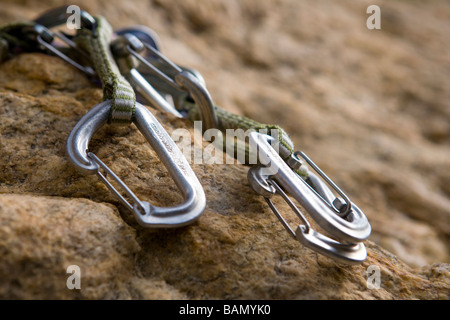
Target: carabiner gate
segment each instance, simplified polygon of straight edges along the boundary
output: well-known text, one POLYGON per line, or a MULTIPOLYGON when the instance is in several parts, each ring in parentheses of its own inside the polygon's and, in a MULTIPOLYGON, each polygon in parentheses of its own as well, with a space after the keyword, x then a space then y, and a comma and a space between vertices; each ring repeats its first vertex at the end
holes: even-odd
POLYGON ((197 219, 202 213, 207 205, 205 195, 201 185, 184 156, 174 142, 161 125, 148 109, 140 103, 136 102, 135 116, 134 123, 156 152, 183 195, 185 200, 183 204, 171 207, 159 207, 138 199, 128 187, 94 154, 88 151, 89 142, 97 130, 107 122, 112 100, 107 100, 97 105, 85 114, 72 130, 66 142, 66 150, 69 160, 84 174, 96 174, 117 197, 126 206, 132 211, 139 224, 145 227, 159 228, 178 227, 186 225, 197 219), (105 177, 109 174, 122 188, 133 201, 131 205, 112 185, 105 177), (101 174, 101 169, 106 170, 106 175, 101 174))
MULTIPOLYGON (((349 210, 345 212, 345 216, 340 215, 330 202, 332 192, 311 171, 309 175, 321 191, 316 191, 287 165, 270 144, 275 139, 268 135, 252 131, 249 135, 250 146, 258 153, 258 158, 262 165, 253 166, 248 173, 248 179, 251 187, 258 193, 264 196, 270 207, 290 234, 304 245, 325 255, 345 263, 360 263, 366 259, 367 253, 363 241, 367 239, 371 232, 371 227, 365 215, 353 202, 349 210), (277 193, 281 194, 303 223, 294 232, 271 201, 270 197, 277 193), (289 198, 286 193, 290 194, 308 213, 317 223, 324 230, 337 240, 331 238, 312 230, 306 218, 289 198)), ((343 208, 342 202, 335 200, 331 201, 335 207, 343 208)), ((312 163, 308 157, 308 163, 312 163)))
MULTIPOLYGON (((43 14, 33 21, 36 23, 34 30, 36 33, 36 39, 41 46, 89 76, 93 78, 96 74, 91 66, 84 66, 79 63, 65 54, 54 45, 52 45, 54 38, 57 38, 64 42, 72 50, 81 56, 86 57, 85 53, 77 47, 75 43, 70 38, 70 37, 62 32, 60 33, 50 31, 49 29, 66 23, 70 15, 68 11, 69 6, 63 6, 48 11, 43 14)), ((96 31, 97 24, 95 19, 87 12, 83 10, 80 10, 80 27, 91 29, 93 33, 96 31)))
POLYGON ((84 52, 80 51, 73 42, 72 40, 71 40, 63 34, 56 33, 51 31, 44 26, 39 24, 34 27, 36 34, 36 39, 39 44, 50 52, 57 56, 66 62, 70 64, 90 77, 94 77, 96 74, 92 67, 88 66, 84 66, 74 60, 53 45, 54 38, 58 38, 68 45, 71 49, 75 51, 81 55, 84 55, 84 52))
POLYGON ((118 61, 119 67, 133 86, 146 100, 153 107, 162 110, 170 112, 178 117, 182 117, 179 111, 164 99, 159 92, 163 92, 170 93, 174 96, 182 94, 186 94, 190 95, 197 105, 202 122, 202 129, 203 133, 209 129, 214 129, 218 127, 218 122, 213 102, 201 76, 199 76, 194 72, 180 67, 172 62, 160 53, 157 48, 150 43, 142 41, 131 32, 125 33, 115 40, 111 46, 112 51, 118 61), (140 71, 144 67, 154 75, 152 84, 138 71, 138 67, 130 67, 130 61, 122 62, 129 57, 135 57, 140 63, 140 71), (158 83, 165 90, 155 90, 154 84, 158 83), (152 53, 142 56, 139 52, 145 52, 152 53), (149 56, 154 58, 155 61, 150 62, 149 56), (159 69, 156 65, 160 65, 159 69))
MULTIPOLYGON (((128 30, 128 33, 124 33, 118 32, 119 37, 113 41, 110 47, 121 72, 134 88, 137 94, 137 99, 141 101, 140 97, 143 97, 144 102, 148 103, 153 107, 161 111, 171 113, 177 117, 182 118, 183 116, 165 99, 158 93, 155 89, 141 74, 134 65, 134 61, 130 56, 129 47, 133 47, 140 51, 144 49, 144 46, 140 39, 130 32, 134 30, 128 30)), ((152 46, 157 44, 152 42, 152 46)))

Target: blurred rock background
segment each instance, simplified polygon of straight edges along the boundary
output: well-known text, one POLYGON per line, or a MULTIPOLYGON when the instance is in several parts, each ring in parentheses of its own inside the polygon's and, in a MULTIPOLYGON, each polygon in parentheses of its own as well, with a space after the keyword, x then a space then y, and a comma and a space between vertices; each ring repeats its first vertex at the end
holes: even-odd
MULTIPOLYGON (((168 0, 140 1, 16 1, 0 0, 0 24, 23 19, 31 19, 48 9, 64 4, 76 4, 93 14, 105 16, 115 28, 143 23, 155 30, 161 38, 163 53, 175 62, 199 70, 205 78, 210 92, 216 104, 230 111, 250 117, 262 122, 279 124, 289 133, 297 148, 309 155, 350 197, 366 213, 373 227, 371 241, 392 253, 412 269, 450 262, 450 80, 450 5, 448 1, 358 1, 236 0, 184 1, 168 0), (377 4, 381 9, 381 30, 370 30, 366 28, 367 6, 377 4)), ((58 190, 57 179, 39 187, 25 180, 18 184, 12 179, 21 169, 14 173, 8 163, 2 163, 3 174, 0 192, 15 194, 29 193, 44 196, 78 196, 58 190)), ((206 172, 203 179, 208 181, 212 198, 209 210, 219 211, 231 201, 243 212, 254 209, 253 205, 239 204, 241 194, 230 184, 224 196, 209 180, 225 181, 206 172), (220 196, 228 197, 221 203, 220 196)), ((19 91, 33 95, 33 87, 16 84, 4 74, 0 82, 6 90, 19 91)), ((244 167, 239 169, 243 177, 228 181, 247 186, 244 167)), ((78 75, 74 75, 78 88, 90 86, 78 75)), ((78 92, 77 99, 91 95, 98 98, 98 92, 78 92)), ((180 292, 170 289, 165 297, 180 297, 180 292)), ((166 288, 167 284, 155 280, 156 287, 166 288)), ((70 111, 79 117, 87 109, 70 111)), ((220 168, 207 172, 220 175, 220 168)), ((260 210, 268 210, 261 201, 260 210)), ((22 72, 30 74, 30 69, 22 72)))

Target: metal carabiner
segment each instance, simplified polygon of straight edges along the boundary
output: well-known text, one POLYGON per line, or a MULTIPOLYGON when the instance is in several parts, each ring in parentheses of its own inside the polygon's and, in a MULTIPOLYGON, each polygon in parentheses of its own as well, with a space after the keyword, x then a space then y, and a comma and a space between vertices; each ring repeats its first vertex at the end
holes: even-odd
MULTIPOLYGON (((54 54, 89 76, 94 78, 96 74, 94 70, 91 66, 84 66, 62 52, 57 46, 53 44, 55 38, 57 38, 65 43, 72 51, 77 53, 77 54, 88 61, 89 57, 84 51, 80 50, 70 38, 71 37, 62 32, 51 32, 49 29, 66 23, 71 14, 68 11, 69 6, 63 6, 48 11, 43 14, 34 20, 36 24, 33 31, 36 33, 36 39, 39 44, 48 51, 54 54)), ((90 29, 94 34, 97 27, 97 21, 87 12, 83 10, 80 10, 80 27, 90 29)))
POLYGON ((83 66, 64 53, 55 43, 55 37, 61 40, 66 44, 67 44, 71 51, 76 52, 80 55, 85 54, 80 51, 72 41, 64 35, 50 31, 46 26, 32 22, 19 24, 9 26, 6 32, 11 34, 13 38, 19 39, 20 41, 10 43, 5 40, 7 45, 11 46, 8 50, 14 53, 43 51, 45 52, 52 53, 90 76, 94 76, 95 74, 92 68, 88 66, 83 66))
MULTIPOLYGON (((116 30, 115 29, 115 34, 119 36, 123 36, 127 34, 131 34, 139 39, 141 42, 146 43, 155 49, 155 50, 160 51, 161 41, 157 33, 152 29, 147 26, 143 25, 136 25, 116 30)), ((144 58, 151 59, 155 58, 153 55, 149 54, 144 58)))
POLYGON ((36 32, 36 39, 39 44, 50 52, 54 54, 65 61, 84 73, 93 78, 96 74, 92 67, 88 66, 84 66, 74 60, 67 55, 62 52, 62 51, 52 44, 55 37, 61 40, 70 47, 71 50, 73 50, 82 56, 85 56, 85 53, 78 49, 74 42, 63 34, 56 33, 52 32, 44 26, 39 24, 34 27, 34 31, 36 32))
MULTIPOLYGON (((127 47, 130 46, 140 51, 144 49, 143 42, 132 33, 123 33, 120 32, 116 33, 120 36, 114 40, 111 45, 111 50, 122 73, 130 83, 136 91, 138 101, 143 96, 143 100, 158 110, 170 113, 182 119, 183 115, 177 111, 175 107, 173 106, 157 92, 154 88, 141 74, 133 65, 134 64, 130 57, 127 47)), ((133 30, 127 30, 130 32, 133 30)))
POLYGON ((319 191, 314 190, 312 186, 295 173, 278 154, 270 144, 276 140, 268 135, 252 131, 249 135, 249 142, 252 149, 256 151, 261 165, 255 165, 248 171, 248 179, 251 187, 258 193, 264 196, 270 207, 290 234, 304 245, 330 257, 345 263, 359 263, 365 260, 367 255, 365 247, 362 242, 368 238, 371 232, 371 227, 365 215, 357 206, 352 203, 349 212, 345 212, 345 216, 341 216, 336 208, 332 204, 342 203, 335 200, 332 192, 311 171, 310 176, 315 185, 319 185, 319 191), (303 223, 294 232, 271 201, 270 197, 278 192, 294 211, 303 223), (290 194, 306 211, 312 219, 316 221, 318 225, 335 239, 330 238, 311 229, 310 225, 305 217, 285 193, 290 194))
MULTIPOLYGON (((218 125, 214 104, 202 78, 197 77, 196 74, 173 63, 159 52, 157 48, 150 43, 141 40, 130 31, 129 33, 121 33, 121 36, 112 43, 111 49, 117 60, 119 67, 138 93, 142 95, 150 105, 158 109, 164 110, 172 113, 179 117, 184 117, 173 106, 169 104, 153 86, 142 75, 138 69, 130 66, 130 61, 123 61, 131 56, 135 58, 140 62, 140 66, 144 67, 152 73, 158 81, 163 83, 163 87, 170 88, 169 92, 187 94, 192 97, 199 109, 199 113, 202 121, 202 131, 204 132, 209 129, 215 129, 218 125), (145 51, 152 54, 143 57, 140 53, 145 51), (158 63, 162 68, 155 67, 158 63), (153 64, 149 61, 151 56, 153 64)), ((151 81, 152 84, 157 81, 151 81)))
POLYGON ((177 227, 186 225, 197 219, 202 213, 206 206, 206 198, 202 187, 191 167, 177 146, 157 120, 147 108, 140 103, 136 102, 134 123, 156 152, 185 198, 183 204, 171 207, 158 207, 140 199, 96 156, 88 150, 89 142, 97 130, 107 122, 111 104, 111 99, 97 105, 84 115, 71 132, 66 143, 66 151, 69 159, 75 167, 85 174, 96 174, 126 207, 132 211, 139 224, 145 227, 160 228, 177 227), (127 196, 132 199, 134 203, 130 204, 113 185, 106 179, 107 174, 111 176, 113 180, 121 186, 127 196), (105 171, 106 175, 101 174, 101 169, 105 171))

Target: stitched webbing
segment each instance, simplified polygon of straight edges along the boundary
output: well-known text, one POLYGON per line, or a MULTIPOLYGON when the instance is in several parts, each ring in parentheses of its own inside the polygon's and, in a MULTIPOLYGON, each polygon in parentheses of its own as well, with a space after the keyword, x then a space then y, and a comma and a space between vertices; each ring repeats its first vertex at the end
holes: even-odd
POLYGON ((110 50, 110 44, 113 33, 111 25, 102 17, 95 17, 98 26, 94 32, 86 28, 80 29, 75 40, 78 46, 89 53, 96 72, 102 82, 103 92, 103 99, 106 100, 112 99, 112 103, 109 118, 109 123, 128 124, 132 122, 134 117, 135 105, 136 100, 134 90, 126 79, 122 76, 110 50))
MULTIPOLYGON (((285 131, 279 125, 263 124, 247 117, 234 114, 219 107, 215 106, 216 115, 218 119, 218 129, 225 134, 227 129, 234 129, 253 130, 259 132, 263 132, 275 138, 279 142, 278 148, 280 157, 285 161, 295 152, 293 143, 285 131)), ((180 104, 183 110, 188 112, 188 119, 192 121, 196 121, 200 120, 200 117, 198 109, 194 103, 190 102, 185 99, 181 98, 182 102, 180 104)), ((238 141, 235 145, 234 155, 237 155, 238 149, 244 149, 246 164, 250 156, 250 149, 248 145, 238 141)), ((304 178, 308 178, 308 172, 305 166, 301 166, 298 170, 294 171, 304 178)), ((226 143, 227 139, 224 139, 223 143, 226 143)))
MULTIPOLYGON (((215 105, 215 111, 218 122, 218 129, 224 134, 225 138, 223 141, 224 144, 228 141, 226 138, 226 129, 241 129, 245 131, 252 130, 271 135, 278 141, 278 149, 280 157, 286 161, 291 157, 294 152, 294 145, 288 135, 280 126, 260 123, 252 119, 229 112, 215 105)), ((194 102, 189 97, 189 93, 181 93, 165 83, 160 78, 150 73, 144 73, 144 77, 154 86, 157 91, 172 95, 176 101, 175 105, 180 112, 186 112, 189 120, 194 121, 201 120, 198 108, 194 102)), ((245 152, 245 163, 249 165, 250 151, 249 145, 238 140, 234 145, 234 157, 245 152)), ((168 70, 166 64, 159 64, 155 61, 154 65, 165 74, 169 74, 170 70, 168 70)), ((308 172, 305 166, 301 166, 296 172, 304 178, 308 178, 308 172)), ((226 145, 223 145, 223 149, 226 150, 226 145)))

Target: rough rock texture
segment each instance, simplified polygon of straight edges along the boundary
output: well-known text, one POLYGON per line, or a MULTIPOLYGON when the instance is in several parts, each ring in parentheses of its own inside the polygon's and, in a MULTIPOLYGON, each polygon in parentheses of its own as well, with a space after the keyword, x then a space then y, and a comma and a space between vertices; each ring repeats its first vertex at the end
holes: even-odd
MULTIPOLYGON (((64 143, 70 131, 80 117, 101 99, 101 92, 81 74, 56 57, 40 54, 23 54, 0 65, 0 298, 165 299, 450 299, 449 237, 450 233, 450 171, 449 44, 445 35, 449 27, 450 6, 444 1, 411 4, 403 1, 379 1, 382 12, 382 30, 370 31, 365 26, 367 2, 235 1, 207 1, 121 2, 83 1, 75 2, 91 12, 104 15, 116 27, 140 23, 149 25, 161 35, 165 54, 181 64, 198 69, 204 76, 215 102, 230 111, 246 115, 263 122, 281 124, 291 136, 298 148, 304 151, 348 193, 367 215, 373 227, 373 234, 367 244, 369 257, 363 265, 348 267, 342 266, 303 247, 288 235, 262 199, 252 192, 246 180, 247 168, 243 166, 195 164, 193 168, 204 187, 208 201, 207 209, 198 222, 188 227, 171 230, 146 230, 141 228, 95 176, 80 176, 69 164, 64 155, 64 143), (66 268, 74 263, 82 269, 82 290, 68 290, 66 268), (381 269, 381 289, 368 289, 366 283, 370 264, 381 269)), ((168 205, 182 200, 173 182, 149 145, 134 126, 116 129, 105 127, 96 134, 90 147, 141 197, 157 205, 168 205)), ((45 9, 41 2, 2 1, 1 23, 32 17, 45 9)), ((190 123, 162 113, 154 112, 170 134, 176 128, 192 129, 190 123)), ((279 198, 275 204, 290 218, 288 208, 279 198)), ((57 1, 48 1, 48 8, 57 5, 57 1)))

